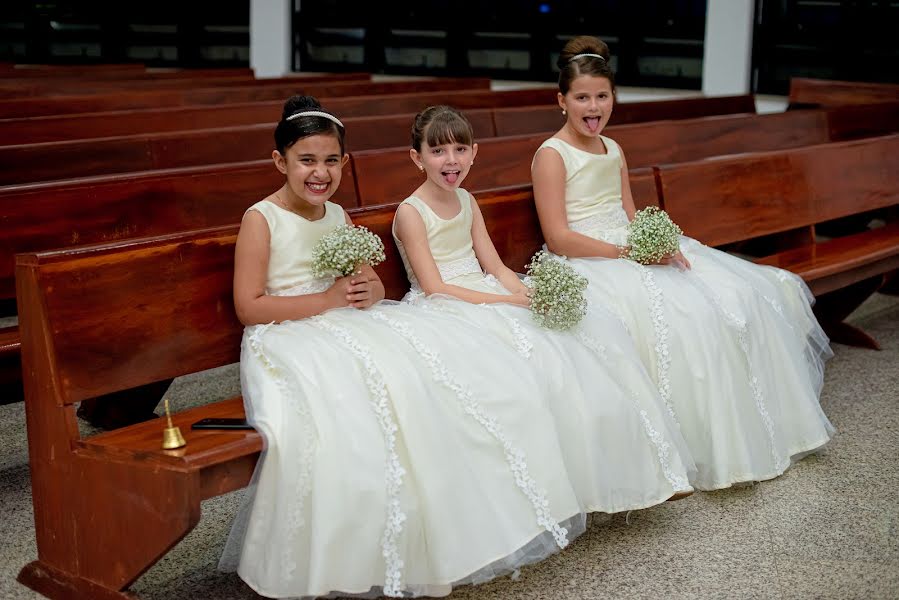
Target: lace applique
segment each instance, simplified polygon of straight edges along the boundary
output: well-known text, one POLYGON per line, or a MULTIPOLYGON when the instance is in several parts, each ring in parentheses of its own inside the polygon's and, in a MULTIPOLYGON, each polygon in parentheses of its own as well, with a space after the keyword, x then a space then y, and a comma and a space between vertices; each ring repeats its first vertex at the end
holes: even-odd
POLYGON ((385 528, 381 543, 383 556, 386 564, 386 571, 383 592, 385 596, 402 597, 402 572, 404 565, 397 548, 397 541, 402 532, 406 516, 401 507, 399 493, 405 472, 400 463, 396 450, 396 433, 398 429, 388 404, 388 393, 383 376, 377 368, 368 349, 357 340, 345 329, 321 317, 313 317, 308 321, 313 325, 332 334, 343 343, 364 366, 366 383, 369 391, 370 402, 381 427, 387 452, 386 475, 387 509, 385 528))
MULTIPOLYGON (((295 501, 290 504, 286 525, 286 548, 297 547, 293 542, 297 537, 300 529, 305 525, 304 512, 304 502, 311 488, 311 464, 315 442, 317 438, 308 409, 299 399, 300 394, 292 393, 283 374, 265 353, 263 348, 262 337, 275 323, 270 323, 247 328, 248 335, 247 340, 253 353, 259 360, 275 382, 284 402, 298 415, 298 422, 301 429, 300 439, 304 440, 297 466, 298 471, 294 495, 295 501)), ((286 577, 291 577, 298 566, 290 553, 285 553, 281 558, 281 568, 286 577)))
POLYGON ((654 429, 650 421, 646 410, 640 409, 635 394, 631 392, 633 402, 637 408, 645 430, 648 437, 655 446, 660 465, 667 480, 675 492, 692 489, 685 475, 676 474, 671 467, 670 460, 670 445, 658 431, 654 429))
POLYGON ((746 320, 731 312, 725 307, 719 295, 701 283, 696 286, 706 297, 710 298, 729 324, 737 330, 738 343, 745 358, 749 377, 749 384, 757 409, 768 434, 771 453, 775 467, 780 470, 789 466, 789 459, 783 459, 777 451, 774 427, 773 422, 766 408, 763 395, 751 357, 751 351, 748 339, 749 335, 749 329, 746 320))
POLYGON ((639 269, 642 281, 649 295, 651 306, 651 314, 656 341, 655 350, 658 368, 658 386, 660 395, 670 415, 677 425, 680 426, 671 403, 671 391, 669 375, 671 358, 668 340, 669 329, 665 317, 662 294, 661 290, 656 283, 654 275, 649 267, 632 263, 639 269))
POLYGON ((325 291, 331 287, 335 280, 333 277, 316 279, 306 282, 285 289, 269 292, 273 296, 298 296, 319 293, 325 291))
POLYGON ((524 452, 511 443, 496 420, 488 416, 475 399, 474 394, 452 377, 436 352, 428 348, 424 344, 412 331, 407 324, 391 319, 382 313, 374 312, 371 317, 386 323, 409 342, 427 362, 431 369, 435 380, 452 391, 460 401, 466 413, 471 416, 502 445, 508 463, 518 486, 530 501, 537 516, 537 523, 551 534, 559 547, 564 548, 568 545, 567 530, 554 520, 544 493, 529 473, 524 452))
POLYGON ((629 223, 626 213, 622 208, 618 207, 617 209, 608 214, 595 214, 583 219, 569 223, 569 229, 578 233, 587 234, 590 232, 599 232, 626 227, 629 223))
POLYGON ((597 355, 604 361, 607 359, 607 351, 605 347, 596 340, 582 331, 577 331, 575 336, 580 342, 597 355))
POLYGON ((500 307, 495 307, 488 305, 492 309, 496 310, 501 317, 506 321, 512 332, 515 342, 515 346, 518 353, 525 358, 531 358, 533 345, 526 335, 522 326, 519 320, 506 314, 500 307))

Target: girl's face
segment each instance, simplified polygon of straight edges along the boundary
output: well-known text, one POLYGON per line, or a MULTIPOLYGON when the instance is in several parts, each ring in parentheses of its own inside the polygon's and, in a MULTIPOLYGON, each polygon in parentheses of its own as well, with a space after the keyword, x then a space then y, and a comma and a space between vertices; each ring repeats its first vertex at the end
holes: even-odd
POLYGON ((339 142, 335 136, 327 134, 318 134, 300 139, 287 149, 283 156, 277 150, 272 153, 276 168, 286 176, 288 187, 293 196, 292 201, 299 204, 298 208, 322 206, 336 192, 341 180, 342 168, 348 159, 348 155, 341 155, 339 142))
POLYGON ((470 169, 477 152, 477 143, 472 146, 460 143, 451 143, 434 146, 429 146, 425 141, 422 145, 421 153, 411 149, 412 160, 417 164, 424 167, 424 171, 429 181, 440 188, 447 191, 453 191, 460 186, 470 169))
POLYGON ((572 80, 568 93, 564 95, 558 93, 558 101, 560 106, 567 111, 567 125, 573 129, 574 133, 593 138, 599 135, 607 124, 613 110, 614 96, 610 80, 604 77, 583 75, 572 80))

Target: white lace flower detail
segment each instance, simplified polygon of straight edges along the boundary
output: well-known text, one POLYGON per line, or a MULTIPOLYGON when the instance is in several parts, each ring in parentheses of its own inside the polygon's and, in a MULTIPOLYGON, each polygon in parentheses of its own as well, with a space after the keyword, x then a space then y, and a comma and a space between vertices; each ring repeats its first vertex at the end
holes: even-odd
POLYGON ((651 315, 656 343, 654 349, 656 354, 658 373, 658 386, 660 395, 670 415, 677 425, 680 426, 671 402, 671 390, 669 373, 670 369, 671 357, 668 341, 669 330, 664 311, 662 292, 658 286, 651 268, 634 263, 630 263, 640 270, 641 279, 649 295, 651 315))
POLYGON ((748 383, 759 414, 766 429, 769 439, 769 445, 774 465, 779 470, 786 468, 789 464, 789 458, 782 458, 777 449, 774 425, 765 405, 764 398, 751 355, 751 350, 749 342, 749 330, 746 319, 734 314, 726 308, 719 295, 712 290, 707 288, 704 283, 697 283, 697 287, 706 297, 710 299, 723 316, 728 324, 737 330, 737 341, 746 361, 748 376, 748 383))
MULTIPOLYGON (((301 400, 302 395, 291 391, 284 375, 265 353, 262 340, 265 333, 272 327, 277 327, 274 323, 246 327, 248 343, 254 355, 259 360, 274 382, 285 404, 291 408, 298 417, 297 421, 300 427, 300 439, 304 440, 297 462, 297 476, 294 494, 295 501, 290 504, 285 525, 286 530, 285 543, 286 548, 293 548, 297 545, 292 542, 297 538, 299 531, 305 524, 304 514, 305 506, 304 501, 311 489, 311 462, 317 435, 312 425, 312 420, 307 406, 301 400)), ((281 568, 286 578, 296 572, 297 564, 292 553, 288 552, 281 555, 281 568)))
POLYGON ((349 331, 320 316, 309 318, 311 324, 334 335, 363 365, 371 405, 382 430, 387 455, 386 468, 387 513, 384 533, 382 539, 382 552, 386 565, 385 581, 383 591, 386 596, 402 597, 403 581, 402 575, 404 564, 397 548, 397 541, 401 534, 406 517, 399 500, 399 493, 405 472, 400 463, 396 450, 396 434, 398 429, 388 403, 388 393, 384 378, 376 366, 369 349, 352 336, 349 331))
POLYGON ((488 416, 476 400, 472 392, 452 377, 436 351, 427 347, 413 332, 407 324, 391 318, 381 312, 373 312, 371 316, 387 324, 411 344, 428 364, 436 381, 450 390, 455 394, 466 413, 471 416, 502 445, 506 459, 514 476, 517 485, 530 501, 537 516, 537 523, 551 534, 559 547, 563 548, 568 545, 567 530, 553 519, 547 498, 529 472, 524 452, 512 444, 505 434, 500 424, 493 418, 488 416))

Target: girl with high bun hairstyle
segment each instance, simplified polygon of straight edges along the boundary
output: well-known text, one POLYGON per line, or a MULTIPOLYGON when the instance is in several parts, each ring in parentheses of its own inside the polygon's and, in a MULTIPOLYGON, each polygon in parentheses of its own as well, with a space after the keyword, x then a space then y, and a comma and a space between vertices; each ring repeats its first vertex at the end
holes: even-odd
POLYGON ((349 277, 314 277, 312 249, 325 234, 352 221, 339 205, 328 201, 339 185, 345 161, 342 122, 311 97, 290 98, 275 132, 274 166, 286 177, 284 186, 246 210, 235 249, 234 299, 237 315, 246 326, 241 347, 241 383, 248 420, 262 434, 266 445, 220 563, 223 570, 233 570, 261 596, 303 598, 327 595, 447 595, 454 585, 483 582, 555 553, 584 529, 584 518, 571 485, 538 375, 517 353, 457 319, 398 303, 381 302, 385 291, 375 271, 367 265, 349 277))
POLYGON ((677 252, 648 267, 628 259, 628 224, 635 214, 624 153, 615 141, 601 134, 614 108, 615 89, 607 44, 593 37, 583 36, 569 40, 559 56, 559 106, 567 122, 538 149, 531 166, 535 201, 547 249, 568 259, 589 281, 589 307, 610 309, 623 319, 690 447, 698 470, 693 486, 702 489, 721 489, 737 483, 773 478, 784 472, 796 459, 825 445, 834 430, 819 405, 824 360, 830 356, 829 342, 811 311, 812 296, 802 280, 789 272, 744 261, 683 236, 677 252))

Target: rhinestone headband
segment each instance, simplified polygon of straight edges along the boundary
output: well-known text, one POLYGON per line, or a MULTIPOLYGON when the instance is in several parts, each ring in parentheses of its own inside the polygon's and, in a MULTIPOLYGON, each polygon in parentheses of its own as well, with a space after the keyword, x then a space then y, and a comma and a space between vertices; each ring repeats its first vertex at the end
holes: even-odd
POLYGON ((302 111, 291 115, 284 120, 290 121, 303 116, 313 116, 325 118, 333 122, 342 128, 344 128, 343 123, 336 117, 326 112, 314 110, 307 111, 302 111))
POLYGON ((591 57, 600 59, 604 61, 606 61, 604 57, 598 54, 592 53, 581 53, 583 54, 578 54, 572 57, 569 61, 570 62, 583 57, 591 57))

